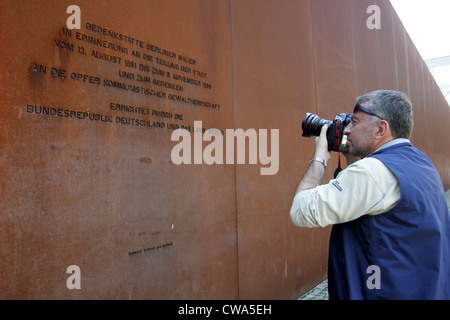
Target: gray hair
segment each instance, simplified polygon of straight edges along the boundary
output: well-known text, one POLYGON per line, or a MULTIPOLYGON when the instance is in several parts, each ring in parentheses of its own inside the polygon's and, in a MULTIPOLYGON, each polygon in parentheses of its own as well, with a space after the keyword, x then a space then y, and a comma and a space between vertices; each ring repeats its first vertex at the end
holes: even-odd
POLYGON ((374 112, 389 123, 393 137, 396 138, 404 138, 409 139, 411 136, 413 128, 413 115, 412 104, 408 97, 404 93, 391 90, 380 90, 371 92, 357 98, 357 103, 361 104, 366 103, 367 108, 374 112))

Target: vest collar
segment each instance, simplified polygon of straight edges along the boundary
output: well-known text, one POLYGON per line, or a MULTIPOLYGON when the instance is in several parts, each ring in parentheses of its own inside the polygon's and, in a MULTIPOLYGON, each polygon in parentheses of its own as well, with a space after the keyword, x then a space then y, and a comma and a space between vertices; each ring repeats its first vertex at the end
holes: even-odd
POLYGON ((403 144, 412 146, 410 140, 403 138, 399 138, 392 140, 379 147, 376 151, 369 155, 368 157, 382 150, 399 144, 403 144))

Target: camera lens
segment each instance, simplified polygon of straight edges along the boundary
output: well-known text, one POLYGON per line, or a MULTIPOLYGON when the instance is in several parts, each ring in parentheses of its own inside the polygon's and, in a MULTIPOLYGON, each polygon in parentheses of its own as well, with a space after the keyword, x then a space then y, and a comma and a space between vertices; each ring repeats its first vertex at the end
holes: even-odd
POLYGON ((311 113, 307 113, 307 117, 303 120, 302 125, 303 134, 302 136, 306 137, 319 136, 320 134, 321 128, 326 124, 331 125, 333 121, 321 119, 320 117, 315 114, 311 113))

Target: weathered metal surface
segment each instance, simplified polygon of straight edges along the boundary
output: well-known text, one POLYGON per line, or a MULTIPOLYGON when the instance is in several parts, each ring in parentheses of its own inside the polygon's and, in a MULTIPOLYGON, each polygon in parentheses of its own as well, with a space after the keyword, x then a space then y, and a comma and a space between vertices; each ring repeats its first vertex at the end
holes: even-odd
MULTIPOLYGON (((81 29, 67 29, 69 1, 3 1, 0 7, 0 47, 3 54, 0 63, 1 128, 0 135, 0 275, 0 298, 10 299, 295 299, 326 277, 329 229, 310 230, 293 227, 288 216, 294 189, 313 153, 314 140, 301 137, 300 125, 307 111, 329 119, 339 112, 351 112, 356 96, 375 89, 395 89, 406 92, 414 103, 415 121, 413 143, 428 154, 440 173, 446 188, 450 188, 449 108, 388 1, 375 1, 381 9, 382 24, 379 30, 367 29, 367 9, 374 1, 350 0, 230 1, 137 0, 130 3, 119 1, 79 1, 81 29), (192 139, 192 162, 196 161, 195 140, 203 151, 210 144, 195 137, 194 122, 199 120, 204 129, 216 128, 214 142, 228 129, 254 129, 258 140, 267 128, 269 154, 280 163, 272 175, 262 175, 261 157, 252 165, 248 153, 243 164, 227 161, 225 146, 222 164, 205 164, 205 151, 200 164, 175 164, 171 154, 178 142, 170 140, 173 131, 181 127, 189 128, 192 139), (66 269, 73 264, 80 268, 81 289, 70 289, 71 274, 66 269), (277 150, 270 142, 272 130, 278 130, 277 150)), ((335 153, 324 178, 330 179, 338 160, 335 153)), ((248 140, 244 151, 250 153, 248 140)))

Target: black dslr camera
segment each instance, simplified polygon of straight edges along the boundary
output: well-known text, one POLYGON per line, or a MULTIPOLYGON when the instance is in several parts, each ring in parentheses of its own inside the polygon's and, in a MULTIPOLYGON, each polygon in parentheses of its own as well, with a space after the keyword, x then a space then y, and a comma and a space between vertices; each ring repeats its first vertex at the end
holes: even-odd
POLYGON ((311 113, 307 113, 306 117, 302 123, 303 136, 306 137, 319 136, 322 127, 326 124, 329 126, 327 131, 328 149, 329 151, 342 152, 348 152, 348 148, 346 144, 346 136, 343 135, 343 132, 346 126, 351 122, 351 118, 350 114, 345 113, 341 113, 335 116, 333 121, 321 119, 320 117, 315 114, 311 113))

